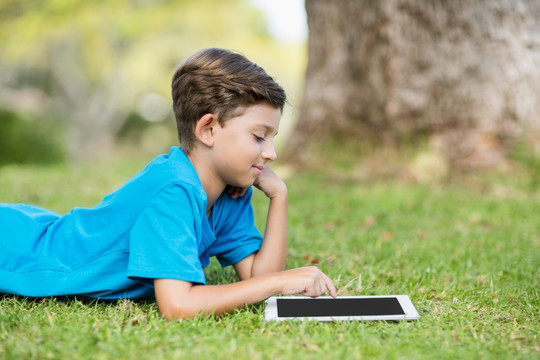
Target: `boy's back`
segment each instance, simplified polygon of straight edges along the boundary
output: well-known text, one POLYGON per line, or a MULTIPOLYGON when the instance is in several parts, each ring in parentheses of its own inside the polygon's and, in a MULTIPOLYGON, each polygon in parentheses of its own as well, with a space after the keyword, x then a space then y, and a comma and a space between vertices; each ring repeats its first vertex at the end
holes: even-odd
MULTIPOLYGON (((3 280, 0 284, 0 292, 13 293, 30 296, 47 296, 81 294, 92 297, 113 298, 153 296, 152 277, 168 277, 205 284, 202 268, 208 265, 210 251, 215 255, 219 255, 229 249, 222 246, 216 250, 209 250, 217 240, 213 233, 215 227, 219 228, 220 224, 216 221, 211 227, 205 215, 206 195, 194 169, 185 155, 178 147, 173 147, 169 154, 159 156, 120 188, 108 195, 93 208, 75 208, 63 216, 29 205, 1 205, 0 210, 0 246, 3 250, 0 256, 0 273, 3 280), (24 254, 24 262, 19 256, 24 254)), ((262 238, 256 229, 250 227, 245 234, 235 233, 237 241, 249 239, 243 246, 248 254, 258 249, 262 238)), ((252 211, 249 203, 236 201, 238 216, 247 215, 234 220, 240 222, 252 220, 252 211)), ((231 198, 224 197, 217 208, 232 213, 231 198)), ((222 214, 222 222, 229 214, 222 214)))

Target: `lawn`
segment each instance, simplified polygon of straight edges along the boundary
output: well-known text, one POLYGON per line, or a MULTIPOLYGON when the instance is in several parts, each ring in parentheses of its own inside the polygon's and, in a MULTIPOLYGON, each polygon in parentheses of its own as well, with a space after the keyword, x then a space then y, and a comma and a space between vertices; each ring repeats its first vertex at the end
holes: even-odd
MULTIPOLYGON (((154 300, 105 302, 60 298, 31 299, 9 296, 0 297, 0 358, 7 359, 191 359, 342 359, 540 359, 540 219, 540 194, 537 184, 525 183, 511 173, 486 175, 442 184, 421 185, 408 181, 359 179, 327 171, 295 174, 287 180, 290 192, 288 268, 316 264, 333 279, 341 295, 409 294, 422 317, 416 322, 338 322, 332 323, 300 322, 266 323, 263 304, 254 305, 217 319, 207 318, 168 323, 161 319, 154 300)), ((0 202, 29 202, 63 213, 73 206, 91 206, 133 174, 145 161, 103 163, 92 166, 11 166, 0 168, 0 202)), ((231 267, 222 270, 214 260, 206 271, 210 284, 236 280, 231 267)), ((257 192, 254 202, 258 225, 262 230, 267 201, 257 192)))

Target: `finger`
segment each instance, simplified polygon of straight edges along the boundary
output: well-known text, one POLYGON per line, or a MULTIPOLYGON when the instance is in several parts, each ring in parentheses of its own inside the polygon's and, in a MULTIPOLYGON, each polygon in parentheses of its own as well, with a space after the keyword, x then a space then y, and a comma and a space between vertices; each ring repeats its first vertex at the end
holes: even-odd
POLYGON ((330 294, 333 298, 336 298, 337 296, 337 290, 332 281, 327 275, 323 273, 323 274, 325 281, 325 287, 329 290, 330 294))
POLYGON ((231 196, 233 199, 235 198, 244 196, 247 191, 247 188, 235 187, 230 187, 228 191, 231 196))
POLYGON ((304 295, 314 298, 319 296, 323 294, 326 290, 326 286, 323 279, 321 277, 319 273, 314 273, 316 274, 313 274, 309 281, 309 285, 307 286, 305 290, 304 295))
POLYGON ((321 279, 321 283, 320 281, 317 291, 318 291, 318 296, 320 296, 324 295, 327 291, 327 287, 325 282, 324 279, 321 279))
POLYGON ((327 289, 326 283, 324 277, 320 276, 319 276, 315 284, 313 291, 313 296, 311 297, 316 297, 324 295, 326 293, 327 289))
POLYGON ((230 186, 228 190, 229 193, 231 197, 231 198, 235 199, 234 198, 238 197, 239 188, 238 187, 230 186))

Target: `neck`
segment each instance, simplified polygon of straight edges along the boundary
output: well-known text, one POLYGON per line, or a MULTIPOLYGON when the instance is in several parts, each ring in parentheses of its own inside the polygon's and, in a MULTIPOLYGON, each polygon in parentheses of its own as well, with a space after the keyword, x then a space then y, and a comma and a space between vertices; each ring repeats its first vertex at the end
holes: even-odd
POLYGON ((206 212, 208 216, 212 207, 227 185, 217 176, 212 168, 208 166, 208 162, 204 161, 196 152, 190 152, 187 156, 189 160, 195 169, 200 180, 203 188, 207 195, 207 207, 206 212))

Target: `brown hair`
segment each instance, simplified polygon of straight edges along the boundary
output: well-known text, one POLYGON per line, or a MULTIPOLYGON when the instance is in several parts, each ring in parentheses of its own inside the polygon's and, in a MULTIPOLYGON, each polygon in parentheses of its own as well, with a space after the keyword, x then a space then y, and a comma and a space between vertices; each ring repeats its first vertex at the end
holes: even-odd
POLYGON ((242 107, 264 103, 268 104, 282 111, 286 100, 286 95, 282 87, 259 66, 249 60, 243 55, 227 50, 215 48, 207 48, 199 51, 182 61, 177 68, 172 79, 172 90, 173 108, 177 124, 178 136, 182 149, 187 152, 191 151, 196 144, 195 129, 197 121, 204 115, 210 113, 215 115, 218 119, 219 123, 223 125, 226 120, 238 115, 237 111, 242 107))

